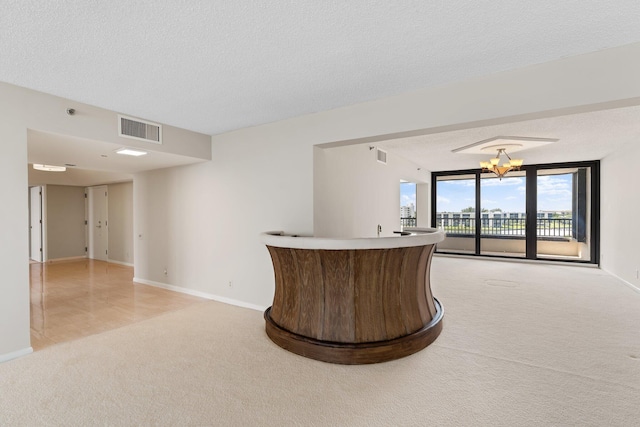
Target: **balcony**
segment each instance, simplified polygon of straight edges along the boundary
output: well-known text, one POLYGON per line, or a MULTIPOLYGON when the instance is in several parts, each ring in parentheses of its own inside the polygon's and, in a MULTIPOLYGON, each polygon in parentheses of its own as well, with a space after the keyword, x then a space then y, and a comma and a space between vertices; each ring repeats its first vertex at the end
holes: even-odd
POLYGON ((400 218, 401 222, 401 227, 417 227, 417 218, 415 217, 402 217, 400 218))
MULTIPOLYGON (((573 218, 538 218, 536 230, 537 248, 537 258, 576 260, 588 260, 589 254, 588 245, 580 242, 575 239, 573 218)), ((526 221, 523 214, 516 218, 481 218, 480 240, 481 244, 481 255, 499 255, 525 258, 526 248, 526 221)), ((475 254, 476 223, 475 218, 466 218, 454 217, 442 218, 438 215, 437 226, 443 228, 447 233, 446 240, 438 245, 438 252, 468 253, 475 254)))
MULTIPOLYGON (((481 237, 489 238, 493 237, 516 236, 525 236, 526 222, 524 218, 493 218, 491 219, 481 219, 481 237)), ((571 240, 573 231, 572 218, 557 218, 553 219, 537 219, 537 237, 542 238, 547 237, 562 240, 571 240)), ((475 218, 438 218, 438 227, 442 226, 449 236, 475 236, 475 218)), ((405 218, 404 219, 409 220, 412 218, 405 218)))

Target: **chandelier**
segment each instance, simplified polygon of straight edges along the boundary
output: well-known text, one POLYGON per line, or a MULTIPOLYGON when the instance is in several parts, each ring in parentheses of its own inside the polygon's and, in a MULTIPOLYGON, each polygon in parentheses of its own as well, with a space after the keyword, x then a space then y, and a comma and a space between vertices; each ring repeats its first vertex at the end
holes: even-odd
POLYGON ((492 158, 488 161, 481 161, 480 164, 483 172, 492 172, 498 176, 500 180, 510 171, 519 170, 523 163, 523 159, 512 159, 507 153, 505 148, 498 148, 496 157, 492 158), (509 161, 502 164, 502 166, 499 166, 501 153, 507 157, 509 161))

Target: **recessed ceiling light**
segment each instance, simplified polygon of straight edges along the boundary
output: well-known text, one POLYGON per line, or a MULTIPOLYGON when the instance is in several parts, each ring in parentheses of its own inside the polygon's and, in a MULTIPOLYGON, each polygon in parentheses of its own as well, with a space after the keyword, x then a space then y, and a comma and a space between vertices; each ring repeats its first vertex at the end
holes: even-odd
POLYGON ((123 148, 115 151, 118 154, 133 156, 142 156, 148 154, 147 152, 143 151, 126 148, 123 148))
POLYGON ((62 172, 66 171, 66 167, 62 166, 47 165, 41 164, 33 164, 33 168, 37 170, 55 172, 62 172))

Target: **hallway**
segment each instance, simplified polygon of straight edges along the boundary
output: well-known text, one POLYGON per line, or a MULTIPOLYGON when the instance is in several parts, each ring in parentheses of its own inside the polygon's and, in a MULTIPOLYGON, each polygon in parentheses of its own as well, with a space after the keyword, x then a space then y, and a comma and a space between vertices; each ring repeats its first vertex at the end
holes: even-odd
POLYGON ((69 341, 121 327, 205 301, 205 299, 133 282, 133 268, 127 266, 88 259, 50 263, 30 263, 31 344, 34 352, 58 343, 69 341))

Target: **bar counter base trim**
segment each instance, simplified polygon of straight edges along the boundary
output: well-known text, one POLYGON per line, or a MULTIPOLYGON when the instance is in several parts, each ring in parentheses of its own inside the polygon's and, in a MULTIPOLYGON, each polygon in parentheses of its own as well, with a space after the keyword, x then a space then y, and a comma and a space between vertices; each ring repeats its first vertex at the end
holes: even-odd
POLYGON ((270 317, 271 306, 264 313, 266 324, 266 332, 269 338, 277 345, 286 350, 305 357, 330 363, 351 365, 379 363, 398 359, 415 353, 423 349, 433 342, 439 335, 442 329, 443 309, 438 300, 434 298, 436 313, 431 321, 422 328, 415 332, 408 335, 385 341, 358 343, 346 343, 323 341, 296 334, 281 328, 270 317))

